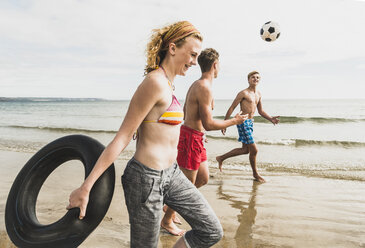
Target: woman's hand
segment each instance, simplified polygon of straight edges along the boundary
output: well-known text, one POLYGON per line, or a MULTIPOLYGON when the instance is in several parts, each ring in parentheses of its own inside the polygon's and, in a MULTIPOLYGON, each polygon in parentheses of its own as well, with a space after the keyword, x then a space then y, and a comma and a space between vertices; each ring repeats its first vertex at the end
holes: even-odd
POLYGON ((69 210, 73 208, 80 208, 80 212, 79 219, 83 219, 85 217, 87 205, 89 200, 89 191, 88 191, 84 188, 82 186, 78 188, 71 193, 69 199, 69 205, 65 208, 68 210, 69 210))

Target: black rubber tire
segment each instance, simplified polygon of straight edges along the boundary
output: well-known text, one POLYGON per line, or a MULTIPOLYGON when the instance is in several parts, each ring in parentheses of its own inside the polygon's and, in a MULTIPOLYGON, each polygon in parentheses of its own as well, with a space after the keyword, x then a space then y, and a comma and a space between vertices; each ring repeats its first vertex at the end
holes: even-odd
MULTIPOLYGON (((85 178, 88 176, 98 158, 104 149, 104 146, 96 140, 83 135, 70 135, 58 139, 48 144, 35 154, 25 165, 16 177, 8 196, 5 212, 5 220, 7 232, 13 243, 18 247, 27 248, 50 247, 54 248, 63 247, 78 247, 98 225, 104 217, 108 209, 113 196, 115 181, 115 171, 113 163, 95 183, 90 193, 89 201, 85 218, 79 221, 79 208, 70 209, 61 219, 51 224, 47 225, 40 224, 36 216, 35 206, 40 189, 47 178, 55 169, 63 163, 70 160, 79 160, 83 163, 85 171, 85 178)), ((65 201, 65 208, 67 204, 65 201)))

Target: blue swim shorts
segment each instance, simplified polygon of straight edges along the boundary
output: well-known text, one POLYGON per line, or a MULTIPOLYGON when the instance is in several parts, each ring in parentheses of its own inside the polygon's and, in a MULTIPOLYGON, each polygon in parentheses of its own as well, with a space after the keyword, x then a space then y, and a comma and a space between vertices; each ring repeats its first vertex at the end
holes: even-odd
POLYGON ((238 141, 239 141, 245 144, 253 144, 254 142, 253 135, 252 137, 253 129, 253 119, 247 119, 241 124, 237 125, 238 132, 239 136, 238 141))

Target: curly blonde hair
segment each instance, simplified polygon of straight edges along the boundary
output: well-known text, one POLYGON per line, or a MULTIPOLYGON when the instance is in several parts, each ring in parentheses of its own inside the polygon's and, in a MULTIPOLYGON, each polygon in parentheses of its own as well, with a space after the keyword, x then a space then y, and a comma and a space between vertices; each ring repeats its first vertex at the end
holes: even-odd
POLYGON ((188 21, 180 21, 164 27, 159 29, 154 29, 152 32, 151 38, 147 46, 146 50, 147 64, 144 70, 144 75, 154 70, 158 67, 165 57, 170 43, 175 43, 177 47, 181 47, 184 43, 187 37, 191 36, 200 40, 202 42, 203 38, 199 31, 188 21))

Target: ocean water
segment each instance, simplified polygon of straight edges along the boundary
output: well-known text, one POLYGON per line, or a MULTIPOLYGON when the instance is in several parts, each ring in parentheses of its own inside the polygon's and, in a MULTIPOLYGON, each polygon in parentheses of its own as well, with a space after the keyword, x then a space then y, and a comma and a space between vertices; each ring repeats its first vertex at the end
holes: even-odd
MULTIPOLYGON (((365 181, 365 99, 356 100, 263 100, 263 108, 268 114, 281 116, 279 124, 275 126, 259 116, 255 116, 254 123, 254 138, 259 150, 258 163, 260 170, 270 172, 280 172, 297 173, 309 176, 351 180, 365 181)), ((129 101, 111 101, 91 99, 80 99, 76 100, 64 99, 1 99, 0 104, 0 150, 35 153, 43 146, 57 138, 72 134, 83 134, 93 137, 106 145, 111 140, 118 129, 128 109, 129 101)), ((210 160, 214 165, 214 157, 241 145, 237 140, 237 131, 235 127, 229 127, 225 136, 219 131, 212 131, 207 133, 208 140, 207 147, 210 160)), ((250 170, 247 155, 226 160, 224 167, 233 169, 250 170)), ((223 119, 227 109, 231 105, 231 100, 215 100, 214 118, 223 119)), ((130 143, 128 150, 133 151, 134 142, 130 143)), ((234 113, 239 112, 237 107, 234 113)))

